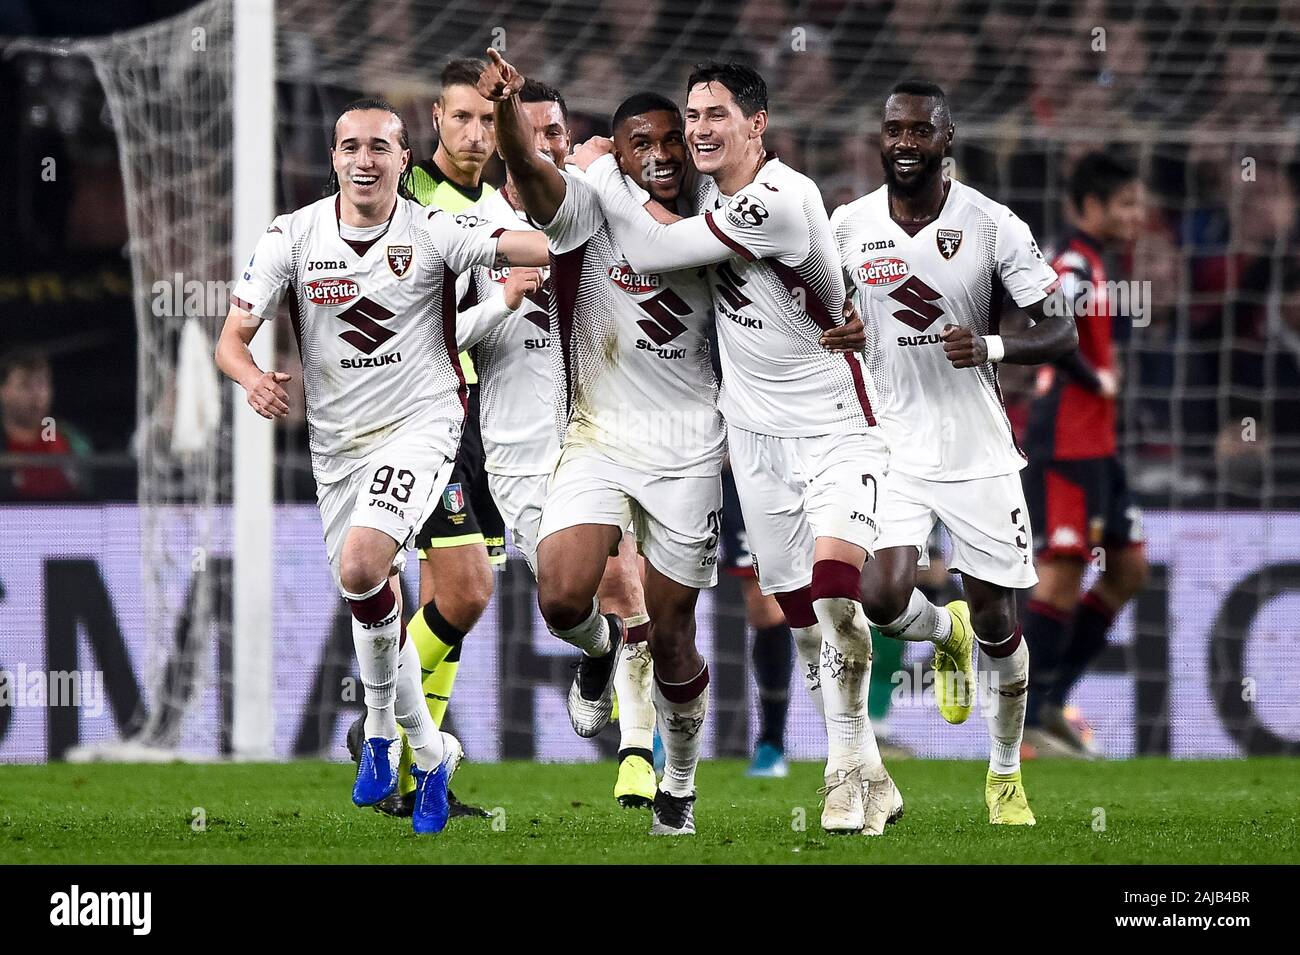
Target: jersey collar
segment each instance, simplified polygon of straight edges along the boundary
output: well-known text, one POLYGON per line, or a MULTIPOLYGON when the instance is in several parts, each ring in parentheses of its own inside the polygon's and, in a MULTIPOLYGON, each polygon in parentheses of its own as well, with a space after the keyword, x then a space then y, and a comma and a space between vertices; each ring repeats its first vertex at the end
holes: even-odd
POLYGON ((947 184, 941 204, 937 212, 931 219, 912 231, 894 218, 889 198, 888 184, 881 187, 882 199, 884 215, 894 228, 910 239, 914 239, 939 222, 954 191, 956 191, 959 185, 955 180, 947 180, 947 184))
POLYGON ((336 223, 336 233, 341 243, 350 249, 358 258, 362 258, 382 239, 389 233, 398 209, 403 204, 400 196, 396 197, 393 208, 383 230, 372 239, 362 240, 350 240, 343 237, 341 233, 341 192, 335 196, 334 211, 336 223))

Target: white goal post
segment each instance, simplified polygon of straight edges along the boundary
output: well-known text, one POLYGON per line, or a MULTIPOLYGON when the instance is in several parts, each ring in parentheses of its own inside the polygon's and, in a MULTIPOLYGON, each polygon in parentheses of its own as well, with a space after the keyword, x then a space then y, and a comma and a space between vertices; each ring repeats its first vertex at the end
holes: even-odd
MULTIPOLYGON (((232 748, 235 759, 260 760, 271 759, 274 724, 273 698, 273 505, 274 433, 267 423, 249 407, 239 386, 233 383, 233 508, 234 512, 232 650, 232 748)), ((232 275, 240 275, 258 238, 275 215, 274 175, 275 45, 275 0, 234 0, 232 57, 233 146, 232 275)), ((266 322, 252 344, 253 357, 264 370, 273 368, 275 322, 266 322)))

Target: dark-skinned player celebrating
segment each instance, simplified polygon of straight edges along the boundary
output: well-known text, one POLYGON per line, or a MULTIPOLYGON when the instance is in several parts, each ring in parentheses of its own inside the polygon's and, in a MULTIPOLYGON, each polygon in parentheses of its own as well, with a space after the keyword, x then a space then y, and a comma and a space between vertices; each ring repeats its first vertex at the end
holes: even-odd
POLYGON ((956 132, 943 90, 933 84, 914 82, 897 85, 886 100, 880 132, 885 186, 836 210, 831 219, 842 263, 865 321, 874 329, 869 361, 880 399, 879 417, 890 446, 890 469, 880 489, 876 551, 864 574, 865 608, 874 627, 886 637, 935 643, 936 700, 946 721, 961 724, 969 715, 976 687, 971 640, 977 645, 980 677, 992 690, 983 699, 992 745, 985 795, 991 824, 1033 825, 1019 767, 1028 680, 1028 651, 1017 620, 1015 591, 1035 584, 1029 521, 1019 476, 1025 462, 1016 445, 998 386, 997 363, 1036 364, 1062 357, 1078 345, 1074 320, 1059 298, 1056 273, 1044 260, 1027 226, 1006 207, 943 174, 943 160, 956 132), (953 542, 950 569, 961 574, 967 599, 937 608, 916 588, 917 568, 936 520, 943 521, 953 542), (1006 295, 1036 323, 1023 333, 999 335, 999 318, 1006 295))
MULTIPOLYGON (((609 720, 615 661, 623 640, 622 620, 602 613, 595 593, 605 561, 631 524, 646 562, 644 589, 654 667, 654 701, 666 754, 665 774, 654 797, 652 835, 694 835, 695 774, 707 711, 709 671, 695 644, 695 608, 699 590, 715 584, 721 501, 720 470, 726 445, 707 339, 710 293, 698 269, 635 269, 614 237, 595 190, 582 174, 560 169, 536 152, 516 99, 524 79, 493 50, 479 90, 495 102, 500 149, 525 210, 546 231, 551 251, 551 313, 561 451, 542 513, 537 549, 539 607, 553 635, 583 651, 567 704, 572 725, 581 736, 595 736, 609 720)), ((688 169, 681 113, 672 102, 654 94, 636 94, 618 108, 611 124, 625 168, 658 204, 676 204, 688 169)))

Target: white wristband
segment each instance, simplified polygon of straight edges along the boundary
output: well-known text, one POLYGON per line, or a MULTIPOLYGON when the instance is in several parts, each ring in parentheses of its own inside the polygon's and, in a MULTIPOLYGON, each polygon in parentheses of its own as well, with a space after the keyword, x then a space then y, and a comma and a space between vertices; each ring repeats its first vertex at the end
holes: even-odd
POLYGON ((1000 362, 1005 355, 1005 345, 1001 336, 997 335, 987 335, 983 337, 987 353, 987 361, 991 363, 1000 362))

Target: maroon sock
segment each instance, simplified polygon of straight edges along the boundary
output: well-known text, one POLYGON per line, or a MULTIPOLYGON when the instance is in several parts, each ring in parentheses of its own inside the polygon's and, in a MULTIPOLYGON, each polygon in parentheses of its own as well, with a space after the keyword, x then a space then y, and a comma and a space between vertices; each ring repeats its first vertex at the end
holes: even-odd
POLYGON ((709 684, 709 671, 706 663, 700 673, 685 683, 679 684, 664 683, 656 673, 655 681, 664 698, 670 702, 677 704, 685 704, 697 699, 709 684))
MULTIPOLYGON (((359 600, 347 599, 353 618, 363 624, 373 625, 385 620, 396 609, 397 601, 392 589, 386 583, 381 589, 369 597, 359 600)), ((405 620, 401 624, 399 648, 404 645, 406 633, 405 620)))
POLYGON ((366 624, 374 624, 379 622, 389 615, 396 604, 396 598, 391 588, 386 585, 373 594, 363 599, 347 599, 354 619, 366 624))
POLYGON ((1013 654, 1022 642, 1022 627, 1018 625, 1011 635, 1000 643, 990 645, 977 638, 980 650, 988 656, 994 658, 1005 658, 1013 654))
POLYGON ((860 586, 861 571, 853 565, 842 561, 831 559, 823 559, 815 562, 812 575, 811 592, 812 601, 830 598, 844 598, 857 601, 861 601, 860 586))
POLYGON ((817 621, 813 607, 810 587, 804 587, 794 591, 776 594, 775 598, 783 611, 787 624, 793 628, 805 628, 817 625, 817 621))

